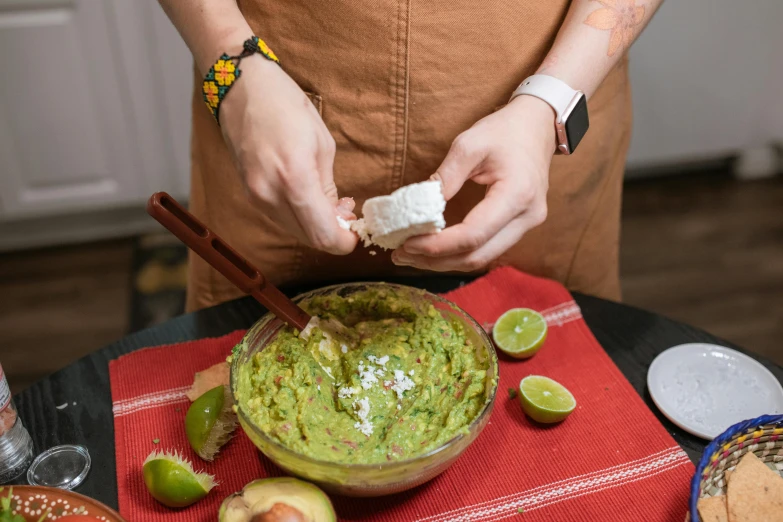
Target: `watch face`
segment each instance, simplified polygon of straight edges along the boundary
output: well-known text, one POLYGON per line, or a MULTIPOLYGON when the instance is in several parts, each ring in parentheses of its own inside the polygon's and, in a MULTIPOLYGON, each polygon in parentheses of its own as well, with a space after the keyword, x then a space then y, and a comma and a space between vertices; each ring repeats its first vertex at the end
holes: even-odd
POLYGON ((565 124, 566 133, 570 152, 573 153, 579 143, 582 139, 588 129, 589 125, 586 98, 583 94, 567 118, 565 124))

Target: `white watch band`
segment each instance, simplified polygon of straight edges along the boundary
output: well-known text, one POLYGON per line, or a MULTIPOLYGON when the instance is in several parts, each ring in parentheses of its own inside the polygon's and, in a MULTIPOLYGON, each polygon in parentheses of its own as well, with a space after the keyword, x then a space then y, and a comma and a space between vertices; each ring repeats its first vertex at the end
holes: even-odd
POLYGON ((557 117, 556 123, 562 123, 562 120, 570 104, 578 93, 564 82, 552 76, 538 74, 529 77, 522 82, 512 95, 509 102, 518 96, 523 95, 531 95, 540 99, 547 103, 555 110, 557 117))

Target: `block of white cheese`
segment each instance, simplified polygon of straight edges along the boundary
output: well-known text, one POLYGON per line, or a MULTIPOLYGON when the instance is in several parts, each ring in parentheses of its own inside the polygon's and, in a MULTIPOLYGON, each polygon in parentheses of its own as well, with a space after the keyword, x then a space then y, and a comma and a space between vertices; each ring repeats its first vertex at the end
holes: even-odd
POLYGON ((374 244, 386 249, 395 249, 401 246, 409 237, 440 232, 445 226, 444 212, 446 204, 440 181, 427 181, 402 187, 389 195, 370 198, 364 204, 362 210, 363 218, 351 222, 351 227, 364 241, 365 247, 374 244))

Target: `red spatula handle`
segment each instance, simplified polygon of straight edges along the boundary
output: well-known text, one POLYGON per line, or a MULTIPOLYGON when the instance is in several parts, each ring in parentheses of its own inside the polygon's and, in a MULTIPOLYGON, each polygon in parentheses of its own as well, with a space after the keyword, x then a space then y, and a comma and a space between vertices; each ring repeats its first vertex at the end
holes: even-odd
POLYGON ((196 218, 166 192, 158 192, 151 196, 147 205, 147 212, 191 249, 242 291, 251 295, 279 318, 296 328, 303 329, 310 320, 310 316, 272 284, 268 283, 260 271, 196 218))

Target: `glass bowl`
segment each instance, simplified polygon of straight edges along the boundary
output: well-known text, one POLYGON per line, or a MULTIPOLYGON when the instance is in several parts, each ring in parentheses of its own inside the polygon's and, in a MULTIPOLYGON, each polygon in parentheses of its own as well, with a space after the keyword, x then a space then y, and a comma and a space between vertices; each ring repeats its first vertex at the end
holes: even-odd
POLYGON ((315 296, 337 293, 343 297, 364 290, 381 287, 395 289, 429 302, 446 318, 458 320, 464 325, 466 336, 488 363, 484 405, 470 425, 467 433, 459 434, 441 446, 429 452, 410 459, 372 464, 344 464, 316 459, 297 453, 274 440, 254 424, 237 400, 236 387, 241 369, 250 362, 252 356, 270 343, 286 324, 268 313, 249 329, 231 363, 231 389, 237 409, 239 422, 244 431, 261 452, 286 472, 317 484, 328 492, 355 497, 367 497, 387 495, 403 491, 427 482, 447 469, 476 438, 487 424, 494 404, 498 383, 498 360, 491 341, 484 330, 475 320, 453 303, 436 295, 412 287, 382 283, 352 283, 321 288, 298 296, 293 300, 299 303, 315 296))

